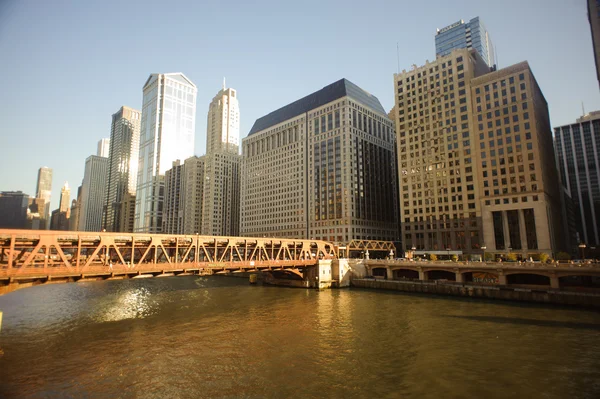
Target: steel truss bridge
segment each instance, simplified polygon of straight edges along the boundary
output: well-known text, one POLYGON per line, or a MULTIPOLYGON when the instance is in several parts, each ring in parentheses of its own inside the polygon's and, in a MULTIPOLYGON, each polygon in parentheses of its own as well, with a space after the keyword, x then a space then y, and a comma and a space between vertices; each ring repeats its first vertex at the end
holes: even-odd
POLYGON ((324 241, 291 239, 244 237, 226 237, 191 235, 70 232, 64 231, 0 230, 0 295, 4 286, 26 284, 30 285, 53 281, 76 281, 82 279, 99 279, 171 274, 212 274, 221 272, 260 271, 282 271, 302 276, 305 268, 318 265, 319 261, 337 258, 337 248, 332 244, 324 241))

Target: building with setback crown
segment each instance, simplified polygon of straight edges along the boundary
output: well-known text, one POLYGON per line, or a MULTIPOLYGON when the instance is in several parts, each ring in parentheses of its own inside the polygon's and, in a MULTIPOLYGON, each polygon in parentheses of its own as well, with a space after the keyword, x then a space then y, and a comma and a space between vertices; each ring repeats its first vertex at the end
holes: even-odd
POLYGON ((188 158, 193 155, 194 149, 195 121, 197 88, 183 73, 170 73, 166 74, 151 74, 144 85, 143 92, 143 103, 140 136, 139 159, 139 166, 136 191, 136 199, 134 232, 161 233, 162 226, 164 191, 164 174, 171 166, 174 161, 188 158))
POLYGON ((50 207, 52 184, 52 176, 53 172, 51 168, 43 167, 38 170, 38 174, 36 190, 36 198, 41 199, 45 201, 45 205, 43 209, 39 209, 40 218, 43 220, 43 228, 41 225, 39 229, 48 229, 50 224, 50 207))
POLYGON ((239 108, 236 90, 224 86, 210 102, 207 120, 207 142, 206 155, 199 157, 190 157, 182 164, 177 160, 166 174, 164 215, 163 222, 165 232, 225 236, 239 236, 240 173, 241 159, 239 152, 239 108))
POLYGON ((377 98, 346 79, 341 79, 303 98, 258 119, 242 143, 243 164, 241 216, 241 235, 321 239, 341 243, 354 239, 397 240, 396 181, 394 158, 395 139, 391 121, 377 98))
POLYGON ((399 181, 403 242, 405 248, 443 255, 453 250, 482 256, 484 249, 491 254, 519 253, 523 256, 541 252, 552 254, 558 247, 557 229, 560 225, 559 194, 555 167, 547 105, 526 61, 492 73, 476 50, 459 49, 422 66, 395 75, 399 181))
POLYGON ((70 189, 67 181, 61 189, 59 208, 53 211, 51 216, 50 229, 53 230, 58 230, 65 231, 69 230, 70 210, 71 212, 70 201, 70 189))
POLYGON ((201 234, 209 235, 232 236, 239 235, 241 159, 239 152, 239 130, 240 116, 238 99, 236 90, 225 87, 225 80, 223 86, 210 103, 207 119, 207 145, 204 163, 204 171, 205 175, 203 187, 202 222, 201 234))
POLYGON ((554 128, 554 139, 561 181, 565 186, 573 203, 577 231, 579 236, 574 245, 583 243, 589 246, 600 246, 600 233, 599 229, 600 211, 600 111, 596 111, 578 118, 575 123, 554 128))
POLYGON ((441 29, 438 29, 435 37, 436 57, 442 57, 448 55, 454 50, 459 49, 475 49, 489 67, 493 67, 496 63, 494 52, 494 48, 488 31, 477 16, 466 23, 462 20, 441 29))
POLYGON ((139 155, 139 145, 141 112, 123 105, 112 117, 110 142, 108 158, 108 174, 105 209, 103 224, 103 228, 112 232, 131 232, 133 228, 133 212, 127 207, 131 207, 131 197, 135 198, 139 155), (124 217, 125 214, 131 215, 129 219, 124 217))

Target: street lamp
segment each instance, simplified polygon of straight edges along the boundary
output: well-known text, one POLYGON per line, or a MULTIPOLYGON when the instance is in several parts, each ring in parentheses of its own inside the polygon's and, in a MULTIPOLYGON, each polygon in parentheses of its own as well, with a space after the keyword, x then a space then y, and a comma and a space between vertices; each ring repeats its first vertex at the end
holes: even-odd
POLYGON ((449 261, 450 259, 449 253, 451 250, 451 248, 449 247, 446 248, 447 253, 447 257, 449 261))
POLYGON ((580 243, 578 247, 580 248, 581 256, 582 261, 584 258, 585 260, 585 252, 586 244, 584 243, 580 243))
POLYGON ((485 250, 488 248, 484 245, 482 246, 481 247, 481 248, 483 252, 482 258, 483 257, 482 261, 485 262, 485 250))

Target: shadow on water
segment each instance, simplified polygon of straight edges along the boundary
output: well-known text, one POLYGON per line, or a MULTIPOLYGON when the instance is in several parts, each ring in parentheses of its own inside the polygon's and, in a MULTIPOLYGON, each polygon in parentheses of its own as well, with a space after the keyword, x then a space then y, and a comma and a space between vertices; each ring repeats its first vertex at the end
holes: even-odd
POLYGON ((546 320, 532 319, 496 316, 484 316, 462 315, 445 315, 444 317, 464 319, 483 322, 489 322, 505 324, 527 325, 545 327, 571 328, 576 329, 583 329, 600 331, 600 324, 563 321, 546 320))

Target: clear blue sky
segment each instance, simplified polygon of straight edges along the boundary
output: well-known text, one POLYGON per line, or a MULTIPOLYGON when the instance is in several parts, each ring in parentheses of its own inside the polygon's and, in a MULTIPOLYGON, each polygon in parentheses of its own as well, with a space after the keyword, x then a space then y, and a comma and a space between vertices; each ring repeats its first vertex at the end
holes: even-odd
POLYGON ((287 1, 182 1, 0 0, 0 71, 3 83, 0 94, 0 191, 19 190, 34 196, 38 167, 48 166, 54 169, 52 209, 57 208, 61 184, 68 180, 74 196, 83 176, 85 157, 95 153, 97 140, 110 135, 111 116, 122 104, 141 109, 142 85, 150 73, 184 72, 198 87, 195 151, 198 155, 205 154, 206 115, 209 102, 220 88, 224 75, 228 85, 238 90, 241 116, 241 136, 245 137, 256 119, 343 77, 347 78, 378 97, 387 111, 393 106, 393 73, 397 72, 397 42, 400 49, 400 70, 435 59, 434 37, 436 30, 458 20, 481 16, 496 46, 500 68, 527 59, 549 103, 552 126, 570 123, 580 116, 582 100, 587 111, 600 109, 600 91, 596 77, 590 31, 585 0, 415 1, 287 1))

